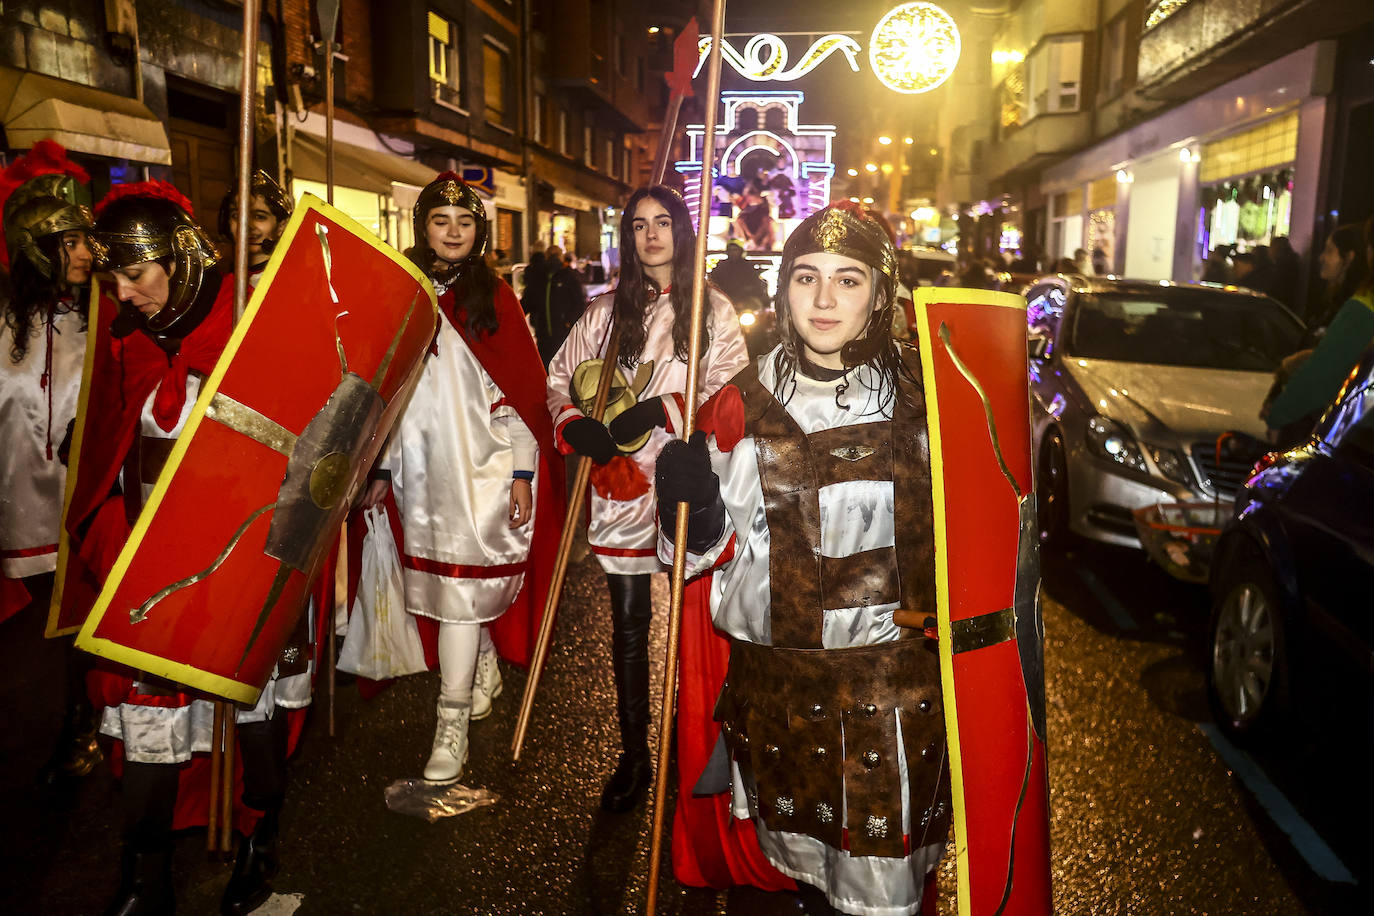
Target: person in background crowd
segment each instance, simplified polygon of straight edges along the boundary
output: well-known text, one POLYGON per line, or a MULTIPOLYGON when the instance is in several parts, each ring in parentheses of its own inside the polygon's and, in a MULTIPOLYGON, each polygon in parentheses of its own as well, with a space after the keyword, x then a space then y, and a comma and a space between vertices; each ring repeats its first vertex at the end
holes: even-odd
POLYGON ((1061 274, 1072 275, 1078 273, 1078 266, 1075 261, 1069 258, 1060 258, 1051 268, 1052 272, 1061 274))
POLYGON ((970 258, 959 274, 956 286, 967 288, 990 289, 996 288, 997 282, 995 276, 984 259, 970 258))
POLYGON ((1111 272, 1111 265, 1104 249, 1099 246, 1094 248, 1091 254, 1091 264, 1094 275, 1104 276, 1111 272))
POLYGON ((415 245, 407 255, 435 284, 441 310, 440 326, 420 379, 377 465, 362 505, 375 506, 392 490, 402 533, 400 545, 406 612, 438 621, 437 652, 441 679, 432 749, 422 775, 433 783, 452 783, 460 778, 469 755, 469 722, 487 717, 502 688, 497 649, 517 663, 528 664, 529 636, 538 629, 538 613, 563 514, 563 480, 544 403, 544 373, 512 291, 493 272, 485 259, 490 229, 480 197, 453 172, 444 172, 422 190, 413 209, 415 245))
MULTIPOLYGON (((715 571, 709 588, 711 621, 729 640, 729 667, 715 710, 722 740, 701 772, 684 775, 695 796, 728 794, 730 815, 753 823, 759 849, 779 872, 820 890, 801 893, 807 913, 832 906, 846 913, 935 914, 937 868, 952 822, 938 654, 932 637, 893 622, 898 607, 934 607, 934 522, 921 367, 915 347, 896 345, 889 335, 896 291, 896 259, 890 238, 863 208, 847 203, 828 207, 799 224, 784 247, 776 303, 782 342, 736 375, 701 411, 701 424, 689 442, 671 441, 658 459, 659 558, 671 563, 677 503, 689 503, 687 575, 715 571), (830 455, 857 449, 904 455, 903 461, 838 461, 830 455), (865 763, 857 768, 853 741, 863 741, 865 763)), ((688 663, 681 677, 701 679, 700 666, 688 663)))
MULTIPOLYGON (((294 202, 290 195, 264 171, 260 169, 252 175, 248 227, 248 281, 250 290, 255 289, 294 209, 294 202)), ((221 201, 218 224, 221 236, 237 243, 238 223, 238 189, 231 189, 221 201)))
MULTIPOLYGON (((10 268, 11 293, 0 305, 0 435, 5 440, 0 459, 0 621, 30 605, 31 592, 45 594, 48 584, 26 586, 56 569, 57 546, 66 481, 64 435, 76 413, 85 356, 92 256, 87 243, 93 217, 81 202, 89 176, 58 144, 44 139, 0 175, 0 197, 3 201, 3 253, 10 268)), ((61 684, 64 714, 58 742, 39 775, 44 785, 71 789, 75 777, 87 775, 100 759, 94 714, 83 685, 89 657, 64 640, 61 684)))
POLYGON ((1270 295, 1291 309, 1297 312, 1300 276, 1301 272, 1301 261, 1287 236, 1278 236, 1273 239, 1270 249, 1273 265, 1273 272, 1270 287, 1270 295))
POLYGON ((761 308, 767 304, 767 285, 745 256, 743 244, 732 240, 726 246, 726 257, 719 262, 709 275, 710 281, 728 297, 738 310, 761 308))
POLYGON ((1359 224, 1345 224, 1336 228, 1328 237, 1318 257, 1318 274, 1323 286, 1322 294, 1308 307, 1309 347, 1315 344, 1342 306, 1365 284, 1368 268, 1363 255, 1363 230, 1359 224))
POLYGON ((1093 265, 1092 260, 1086 250, 1082 248, 1079 248, 1074 251, 1073 260, 1076 272, 1084 276, 1093 276, 1096 272, 1093 265))
POLYGON ((544 294, 544 287, 547 282, 550 262, 547 257, 543 241, 536 241, 531 247, 529 258, 521 278, 522 290, 520 299, 522 310, 530 319, 532 325, 534 321, 534 306, 537 301, 541 301, 544 294))
POLYGON ((1034 274, 1039 272, 1042 259, 1041 251, 1032 246, 1026 246, 1018 257, 1007 266, 1012 273, 1034 274))
POLYGON ((1274 388, 1278 393, 1260 411, 1269 429, 1271 441, 1284 446, 1295 444, 1310 433, 1315 421, 1334 398, 1344 380, 1374 338, 1374 285, 1371 280, 1374 263, 1374 217, 1364 224, 1360 250, 1348 261, 1331 239, 1322 255, 1323 277, 1337 283, 1343 274, 1357 274, 1363 279, 1332 319, 1324 335, 1311 351, 1301 351, 1285 360, 1277 375, 1274 388), (1357 259, 1361 268, 1351 270, 1357 259))
POLYGON ((1231 273, 1224 250, 1216 249, 1211 252, 1202 264, 1201 275, 1201 282, 1215 283, 1224 285, 1231 283, 1231 273))
MULTIPOLYGON (((661 448, 683 428, 685 404, 695 237, 690 211, 675 190, 659 185, 640 188, 630 196, 621 221, 621 277, 617 288, 594 299, 549 365, 547 404, 557 429, 559 448, 594 460, 588 540, 607 577, 613 618, 613 659, 622 754, 600 797, 603 810, 624 813, 639 804, 650 782, 648 633, 651 617, 650 574, 664 570, 657 557, 653 467, 661 448), (616 372, 604 423, 589 417, 602 370, 616 372), (619 340, 617 361, 610 368, 603 364, 613 329, 619 340)), ((699 403, 711 395, 747 362, 746 347, 733 306, 723 294, 709 289, 704 311, 699 403)))
MULTIPOLYGON (((98 206, 91 243, 96 269, 113 277, 103 284, 98 334, 80 453, 74 457, 77 480, 64 524, 71 546, 64 586, 69 591, 90 582, 92 604, 190 414, 203 380, 213 369, 232 331, 234 288, 219 271, 219 255, 204 230, 192 219, 189 202, 170 184, 155 181, 117 186, 98 206)), ((171 913, 175 904, 171 876, 174 830, 206 823, 212 712, 210 699, 181 685, 100 663, 90 680, 104 710, 100 731, 122 743, 124 838, 120 888, 108 912, 118 914, 171 913)), ((231 916, 249 913, 271 896, 270 879, 277 869, 279 817, 287 789, 288 712, 308 705, 312 696, 307 624, 287 646, 254 708, 237 707, 237 760, 242 760, 242 822, 256 822, 242 841, 220 910, 231 916)))
POLYGON ((541 361, 547 366, 566 338, 570 330, 586 309, 586 294, 580 277, 572 265, 570 255, 565 255, 558 246, 551 246, 548 250, 547 272, 543 274, 542 287, 537 293, 527 286, 527 303, 538 346, 541 361))

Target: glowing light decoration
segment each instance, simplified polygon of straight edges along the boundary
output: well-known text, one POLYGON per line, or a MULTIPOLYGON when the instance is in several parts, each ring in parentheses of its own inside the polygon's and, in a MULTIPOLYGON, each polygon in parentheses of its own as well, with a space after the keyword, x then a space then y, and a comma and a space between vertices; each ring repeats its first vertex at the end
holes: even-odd
POLYGON ((877 24, 870 39, 869 56, 875 75, 888 88, 903 94, 919 94, 933 90, 945 82, 953 72, 959 58, 961 47, 959 32, 952 18, 940 7, 928 2, 911 2, 892 8, 877 24))
MULTIPOLYGON (((742 76, 755 81, 792 81, 812 71, 836 51, 844 56, 853 72, 859 72, 857 56, 862 47, 852 38, 846 35, 832 34, 817 38, 794 67, 788 68, 788 50, 782 39, 776 35, 764 33, 750 37, 741 53, 733 47, 727 39, 722 41, 722 58, 742 76)), ((700 73, 710 51, 711 36, 704 36, 699 41, 699 61, 693 77, 700 73)))

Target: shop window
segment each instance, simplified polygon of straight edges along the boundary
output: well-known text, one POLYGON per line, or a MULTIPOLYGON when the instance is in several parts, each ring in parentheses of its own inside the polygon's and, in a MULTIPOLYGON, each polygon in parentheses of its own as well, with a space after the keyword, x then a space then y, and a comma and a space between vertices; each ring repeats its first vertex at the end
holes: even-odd
POLYGON ((510 112, 509 108, 510 88, 510 56, 508 50, 488 38, 483 44, 483 90, 486 120, 491 123, 503 126, 509 126, 510 112))
POLYGON ((1198 180, 1204 184, 1236 176, 1241 176, 1292 163, 1296 160, 1298 131, 1298 113, 1294 113, 1271 120, 1257 127, 1204 146, 1198 180))
POLYGON ((1202 187, 1202 211, 1199 223, 1199 255, 1203 257, 1216 249, 1233 247, 1239 251, 1248 251, 1260 245, 1269 245, 1274 237, 1288 235, 1291 229, 1293 174, 1290 169, 1282 169, 1202 187))
POLYGON ((462 107, 462 62, 461 58, 462 36, 461 28, 455 23, 430 10, 428 14, 428 55, 429 73, 433 98, 447 105, 462 107))

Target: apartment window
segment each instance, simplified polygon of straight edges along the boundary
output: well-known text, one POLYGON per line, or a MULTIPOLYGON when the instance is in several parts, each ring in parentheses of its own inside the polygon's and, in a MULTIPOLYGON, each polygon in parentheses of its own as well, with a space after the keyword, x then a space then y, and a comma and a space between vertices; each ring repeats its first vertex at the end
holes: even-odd
POLYGON ((616 159, 614 153, 614 143, 613 139, 608 137, 605 141, 605 162, 607 172, 614 177, 617 165, 616 159))
POLYGON ((570 155, 570 130, 566 111, 559 109, 557 113, 558 139, 558 152, 566 156, 570 155))
POLYGON ((630 182, 632 178, 631 165, 631 151, 627 148, 621 149, 621 171, 620 178, 625 181, 630 182))
POLYGON ((1126 50, 1126 16, 1122 13, 1105 27, 1103 34, 1100 77, 1099 82, 1101 98, 1110 99, 1120 94, 1123 88, 1126 50))
POLYGON ((622 77, 628 76, 627 61, 626 44, 623 33, 616 33, 614 40, 614 51, 616 71, 622 77))
POLYGON ((462 103, 461 29, 457 24, 430 10, 428 14, 428 51, 429 71, 433 96, 437 100, 446 104, 461 107, 462 103))
POLYGON ((1027 62, 1030 80, 1031 115, 1077 112, 1080 108, 1081 100, 1083 45, 1083 35, 1050 37, 1031 56, 1027 62))
POLYGON ((535 94, 532 106, 532 135, 535 142, 542 145, 546 143, 545 130, 545 100, 542 94, 535 94))
POLYGON ((488 122, 504 126, 509 126, 510 55, 507 50, 488 39, 483 44, 483 60, 485 115, 488 122))
POLYGON ((583 139, 582 148, 585 164, 593 167, 595 166, 594 157, 593 128, 589 125, 584 125, 583 132, 583 139))
POLYGON ((997 136, 1003 138, 1016 131, 1027 119, 1026 84, 1024 67, 1018 66, 1011 70, 999 88, 998 99, 998 113, 997 136))

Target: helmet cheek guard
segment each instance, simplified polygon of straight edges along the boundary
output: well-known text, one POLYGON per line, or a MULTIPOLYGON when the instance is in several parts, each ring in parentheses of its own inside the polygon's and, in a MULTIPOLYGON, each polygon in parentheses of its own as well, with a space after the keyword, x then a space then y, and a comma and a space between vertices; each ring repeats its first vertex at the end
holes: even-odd
POLYGON ((170 274, 168 300, 164 307, 146 321, 148 329, 156 334, 163 335, 172 330, 187 314, 195 302, 203 284, 205 268, 215 263, 213 246, 200 228, 194 225, 184 225, 176 228, 171 237, 172 270, 170 274))

